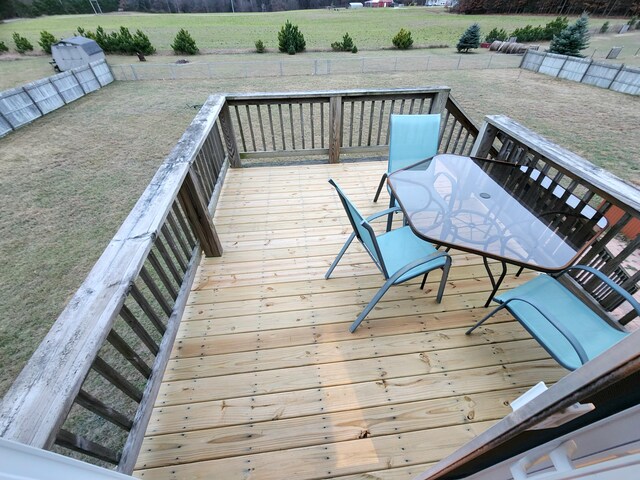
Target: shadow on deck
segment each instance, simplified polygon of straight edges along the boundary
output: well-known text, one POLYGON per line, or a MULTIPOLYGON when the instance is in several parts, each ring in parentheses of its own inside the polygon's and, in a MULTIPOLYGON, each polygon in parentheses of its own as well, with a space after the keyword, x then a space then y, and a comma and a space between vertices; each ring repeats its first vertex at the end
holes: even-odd
MULTIPOLYGON (((385 164, 378 162, 282 167, 264 167, 229 170, 216 211, 215 223, 226 253, 221 257, 201 260, 134 473, 141 478, 345 478, 411 478, 489 427, 510 412, 509 403, 538 381, 555 382, 566 373, 510 316, 502 313, 472 336, 464 336, 465 329, 486 313, 482 306, 491 288, 480 257, 453 251, 453 266, 442 304, 434 302, 439 273, 434 273, 424 291, 419 290, 420 278, 391 289, 354 335, 347 328, 384 281, 364 250, 354 243, 329 281, 323 275, 351 230, 341 204, 326 179, 333 177, 366 215, 385 208, 386 197, 376 204, 371 201, 385 164)), ((517 279, 512 268, 502 288, 506 290, 532 277, 528 272, 517 279)))

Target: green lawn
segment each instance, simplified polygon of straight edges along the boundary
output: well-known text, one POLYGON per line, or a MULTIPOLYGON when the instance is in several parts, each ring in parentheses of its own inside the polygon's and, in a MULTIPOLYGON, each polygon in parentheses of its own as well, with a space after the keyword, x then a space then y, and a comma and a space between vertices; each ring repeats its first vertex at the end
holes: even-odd
MULTIPOLYGON (((180 28, 186 28, 191 34, 202 51, 252 49, 256 40, 262 39, 268 48, 277 48, 277 32, 287 19, 298 25, 305 36, 308 49, 329 49, 331 43, 340 39, 345 32, 349 32, 360 50, 391 48, 391 38, 402 28, 411 30, 416 47, 447 44, 453 47, 464 30, 474 22, 478 22, 485 34, 494 27, 503 28, 509 32, 525 25, 544 25, 556 17, 550 16, 460 15, 446 13, 443 9, 409 7, 393 9, 325 10, 307 10, 283 12, 223 14, 162 14, 116 13, 97 16, 93 15, 57 16, 14 21, 0 25, 0 40, 13 47, 11 34, 15 31, 30 39, 36 48, 40 32, 45 29, 57 37, 71 36, 78 26, 94 30, 99 25, 109 31, 122 25, 134 30, 139 28, 145 32, 159 51, 168 51, 175 35, 180 28)), ((591 19, 590 26, 599 26, 605 21, 601 19, 591 19)), ((611 24, 623 23, 627 20, 608 19, 611 24)))

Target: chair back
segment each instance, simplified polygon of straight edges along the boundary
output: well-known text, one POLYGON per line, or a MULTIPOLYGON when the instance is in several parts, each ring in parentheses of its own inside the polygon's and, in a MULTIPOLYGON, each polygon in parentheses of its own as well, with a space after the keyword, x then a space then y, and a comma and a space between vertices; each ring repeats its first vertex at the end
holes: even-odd
POLYGON ((343 205, 356 236, 366 249, 386 277, 386 272, 382 256, 380 252, 375 233, 370 225, 333 179, 329 179, 329 183, 335 188, 343 205))
POLYGON ((390 131, 389 150, 388 173, 404 168, 419 161, 437 155, 441 118, 439 114, 426 114, 424 115, 391 115, 390 122, 390 131))

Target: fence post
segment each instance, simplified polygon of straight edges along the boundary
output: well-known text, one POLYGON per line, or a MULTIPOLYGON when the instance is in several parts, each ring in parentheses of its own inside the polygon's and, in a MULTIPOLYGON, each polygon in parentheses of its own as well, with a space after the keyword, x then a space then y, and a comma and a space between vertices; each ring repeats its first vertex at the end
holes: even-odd
POLYGON ((82 84, 79 80, 74 70, 76 69, 71 69, 70 71, 77 83, 80 87, 83 92, 83 96, 87 94, 87 92, 82 84))
POLYGON ((104 87, 103 86, 99 78, 96 74, 92 66, 91 62, 88 64, 89 68, 94 76, 94 77, 100 86, 100 87, 104 87))
POLYGON ((279 63, 279 70, 280 76, 283 76, 283 63, 281 60, 279 63))
POLYGON ((342 133, 342 97, 340 96, 330 96, 329 115, 329 123, 330 127, 329 132, 329 163, 339 163, 340 149, 342 138, 341 139, 342 133))
POLYGON ((28 97, 32 102, 35 107, 36 107, 42 117, 44 114, 44 113, 40 107, 36 102, 35 100, 23 85, 22 89, 23 91, 28 97))
POLYGON ((15 131, 15 128, 13 124, 9 120, 3 113, 0 109, 0 117, 11 127, 12 131, 15 131))
POLYGON ((63 96, 61 92, 52 80, 52 77, 49 77, 49 82, 55 90, 58 95, 66 106, 67 103, 63 96))
POLYGON ((218 257, 222 256, 223 249, 207 207, 207 203, 199 180, 192 166, 189 170, 179 193, 185 213, 204 252, 205 256, 210 257, 218 257))
MULTIPOLYGON (((490 54, 489 56, 489 60, 486 68, 489 69, 492 61, 494 54, 490 54)), ((524 55, 523 58, 520 65, 522 65, 522 61, 524 60, 524 55)), ((525 55, 526 57, 526 54, 525 55)))
POLYGON ((459 56, 459 60, 458 61, 456 70, 459 70, 462 57, 463 56, 459 56))
POLYGON ((618 77, 625 66, 624 64, 621 64, 619 69, 618 70, 618 71, 611 81, 607 88, 608 89, 610 89, 613 84, 618 77))
POLYGON ((241 168, 242 166, 237 147, 236 137, 234 131, 232 123, 231 116, 228 104, 225 99, 225 102, 220 112, 219 118, 222 131, 225 141, 225 143, 229 157, 229 163, 232 168, 241 168))
POLYGON ((582 83, 583 80, 587 74, 589 70, 590 69, 593 62, 593 60, 591 57, 589 60, 589 64, 585 70, 585 71, 581 77, 579 81, 579 83, 582 83))
POLYGON ((139 80, 138 78, 133 64, 130 65, 134 81, 135 80, 139 80))
POLYGON ((327 74, 331 74, 331 60, 327 60, 327 74))
POLYGON ((428 71, 429 70, 430 56, 427 56, 427 60, 425 68, 425 71, 428 71))

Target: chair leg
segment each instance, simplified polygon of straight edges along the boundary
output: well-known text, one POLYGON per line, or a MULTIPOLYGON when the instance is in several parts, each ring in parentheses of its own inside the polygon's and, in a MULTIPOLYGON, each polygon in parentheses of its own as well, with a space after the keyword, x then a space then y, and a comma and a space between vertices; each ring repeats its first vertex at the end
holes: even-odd
POLYGON ((393 280, 387 280, 385 283, 375 295, 369 303, 361 313, 352 324, 349 328, 350 333, 354 333, 360 324, 377 303, 387 291, 393 284, 393 280))
POLYGON ((378 199, 384 185, 387 177, 387 173, 384 173, 381 179, 376 193, 374 198, 373 202, 376 203, 378 199))
POLYGON ((443 272, 442 277, 437 295, 436 299, 437 303, 441 303, 441 301, 447 281, 449 272, 451 265, 451 258, 447 256, 445 264, 442 268, 443 272))
POLYGON ((464 333, 467 335, 471 334, 473 330, 474 330, 484 323, 484 322, 496 313, 502 309, 506 307, 506 304, 501 304, 493 310, 476 324, 476 325, 471 328, 466 332, 464 333))
POLYGON ((325 279, 329 279, 330 276, 332 272, 335 268, 342 257, 354 239, 355 237, 355 233, 352 233, 347 240, 327 272, 326 271, 325 278, 325 279))
POLYGON ((424 275, 421 285, 420 289, 423 290, 425 286, 427 280, 428 274, 431 272, 427 271, 424 275))

